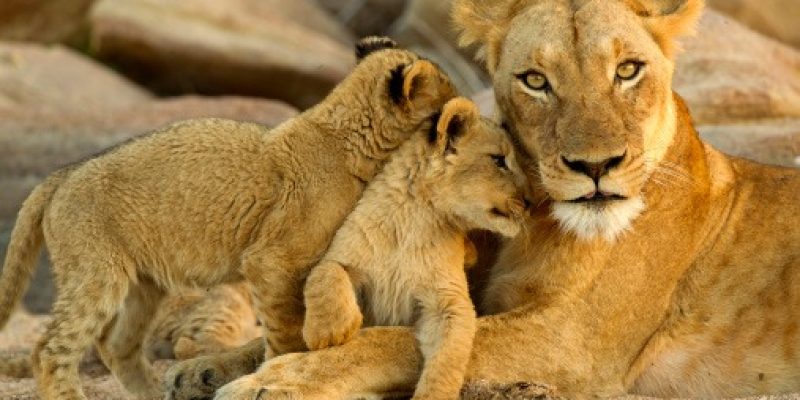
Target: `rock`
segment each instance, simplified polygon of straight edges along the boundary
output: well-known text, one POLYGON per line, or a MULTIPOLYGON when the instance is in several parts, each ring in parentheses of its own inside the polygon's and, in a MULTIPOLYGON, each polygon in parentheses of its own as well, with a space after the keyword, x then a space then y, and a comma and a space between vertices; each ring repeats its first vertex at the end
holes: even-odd
POLYGON ((71 50, 58 45, 52 47, 30 44, 0 42, 0 108, 17 107, 47 111, 59 110, 66 113, 80 113, 93 109, 123 108, 152 99, 151 95, 105 67, 94 62, 71 50))
POLYGON ((729 15, 740 22, 759 32, 800 49, 800 1, 794 0, 708 0, 706 4, 729 15))
POLYGON ((712 10, 708 10, 702 19, 696 36, 685 41, 685 52, 679 56, 675 78, 675 89, 688 101, 696 122, 700 124, 717 124, 766 118, 800 117, 800 51, 771 40, 712 10))
POLYGON ((402 14, 408 1, 406 0, 317 0, 318 3, 354 32, 357 36, 361 37, 384 34, 388 32, 392 25, 402 14))
POLYGON ((307 107, 321 100, 335 84, 348 74, 354 62, 351 46, 342 44, 341 33, 332 36, 336 22, 316 23, 330 17, 301 0, 286 1, 234 0, 223 2, 212 0, 101 0, 94 8, 91 15, 91 48, 101 58, 117 66, 136 79, 164 94, 187 93, 252 95, 280 99, 300 107, 307 107), (289 9, 295 10, 295 15, 284 13, 289 9))
POLYGON ((746 158, 764 163, 780 165, 791 167, 800 167, 800 119, 784 119, 782 120, 768 120, 732 125, 712 125, 698 127, 703 139, 725 153, 746 158))
POLYGON ((65 43, 77 46, 85 45, 87 33, 87 23, 86 16, 90 7, 95 0, 2 0, 0 4, 0 40, 29 41, 43 43, 65 43))

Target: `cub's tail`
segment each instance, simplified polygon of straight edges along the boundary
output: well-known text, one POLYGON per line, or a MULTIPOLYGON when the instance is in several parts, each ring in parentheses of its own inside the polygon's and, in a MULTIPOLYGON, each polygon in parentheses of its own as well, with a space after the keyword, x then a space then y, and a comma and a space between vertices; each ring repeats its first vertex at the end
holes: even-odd
POLYGON ((4 327, 27 288, 39 255, 39 250, 43 241, 42 222, 45 209, 49 204, 52 196, 71 171, 65 169, 56 172, 36 187, 24 202, 18 214, 16 222, 11 235, 0 279, 0 330, 4 327))

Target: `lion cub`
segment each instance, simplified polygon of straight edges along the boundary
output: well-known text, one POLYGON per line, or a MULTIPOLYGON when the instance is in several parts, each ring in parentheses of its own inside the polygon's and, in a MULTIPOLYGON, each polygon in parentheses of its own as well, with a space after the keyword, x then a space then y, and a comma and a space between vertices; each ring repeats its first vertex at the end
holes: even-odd
POLYGON ((360 297, 367 325, 409 325, 416 322, 420 344, 426 360, 414 399, 457 399, 469 357, 476 324, 474 308, 470 300, 464 268, 466 232, 475 229, 491 230, 510 238, 520 230, 526 205, 524 198, 527 181, 515 159, 512 143, 500 128, 480 117, 476 106, 467 99, 457 98, 446 104, 438 122, 428 137, 415 136, 400 148, 366 190, 361 200, 335 236, 329 250, 318 265, 312 269, 305 286, 306 313, 303 335, 309 349, 320 349, 348 341, 361 326, 360 297))
POLYGON ((142 339, 164 293, 184 285, 203 287, 246 279, 251 286, 256 313, 265 326, 268 355, 305 350, 302 338, 302 283, 309 269, 321 258, 338 228, 356 204, 366 186, 394 151, 456 95, 450 81, 435 65, 406 50, 395 49, 389 39, 373 39, 359 43, 360 61, 350 75, 321 103, 270 131, 261 125, 216 119, 186 121, 143 137, 75 167, 57 172, 32 192, 21 209, 10 243, 0 285, 0 327, 24 290, 43 239, 49 248, 58 290, 52 321, 34 352, 32 364, 42 399, 85 400, 76 368, 85 348, 95 342, 105 363, 128 391, 147 397, 160 395, 160 384, 142 352, 142 339))

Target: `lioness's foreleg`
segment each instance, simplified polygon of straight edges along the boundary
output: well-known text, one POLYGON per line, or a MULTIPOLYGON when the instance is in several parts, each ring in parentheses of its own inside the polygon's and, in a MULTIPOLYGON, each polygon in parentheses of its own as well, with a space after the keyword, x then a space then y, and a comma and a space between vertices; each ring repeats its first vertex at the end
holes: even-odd
MULTIPOLYGON (((311 399, 349 398, 359 394, 413 393, 424 361, 411 328, 386 328, 364 328, 351 341, 339 346, 317 351, 280 356, 265 362, 256 373, 231 383, 239 389, 247 386, 250 394, 262 392, 260 400, 285 398, 287 391, 298 398, 311 399)), ((523 307, 504 314, 479 319, 472 352, 467 366, 465 380, 503 383, 524 381, 537 383, 570 382, 567 393, 586 393, 591 388, 600 388, 610 395, 625 394, 620 381, 607 381, 597 377, 589 360, 591 352, 586 347, 588 342, 577 325, 570 320, 576 310, 564 310, 545 316, 523 307)), ((226 385, 219 393, 226 393, 226 385)), ((246 393, 237 389, 237 394, 246 393)))
POLYGON ((167 400, 188 400, 200 398, 211 398, 217 389, 223 385, 245 375, 251 374, 263 363, 266 349, 264 339, 257 338, 243 346, 227 352, 205 356, 177 363, 168 370, 165 376, 165 383, 167 387, 167 400))
POLYGON ((303 327, 303 337, 306 344, 312 351, 338 345, 349 341, 361 327, 363 318, 357 301, 352 282, 347 272, 339 263, 327 260, 322 262, 313 269, 307 278, 304 290, 304 297, 306 308, 305 320, 303 327))
POLYGON ((106 328, 102 336, 97 340, 96 345, 100 355, 106 365, 125 388, 140 397, 145 398, 152 398, 161 394, 160 380, 155 374, 149 362, 145 357, 142 347, 148 326, 160 303, 164 293, 151 282, 142 280, 136 285, 131 286, 123 307, 106 328))

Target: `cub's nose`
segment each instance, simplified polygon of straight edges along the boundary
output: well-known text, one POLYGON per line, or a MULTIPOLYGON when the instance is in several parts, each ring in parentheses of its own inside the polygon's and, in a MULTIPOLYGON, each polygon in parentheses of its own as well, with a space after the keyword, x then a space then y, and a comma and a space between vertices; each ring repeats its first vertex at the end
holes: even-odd
POLYGON ((569 160, 566 156, 561 156, 562 160, 567 167, 574 172, 589 176, 597 185, 600 179, 607 174, 613 169, 620 165, 624 159, 626 154, 624 152, 622 155, 609 158, 599 162, 593 162, 577 159, 579 160, 569 160))

